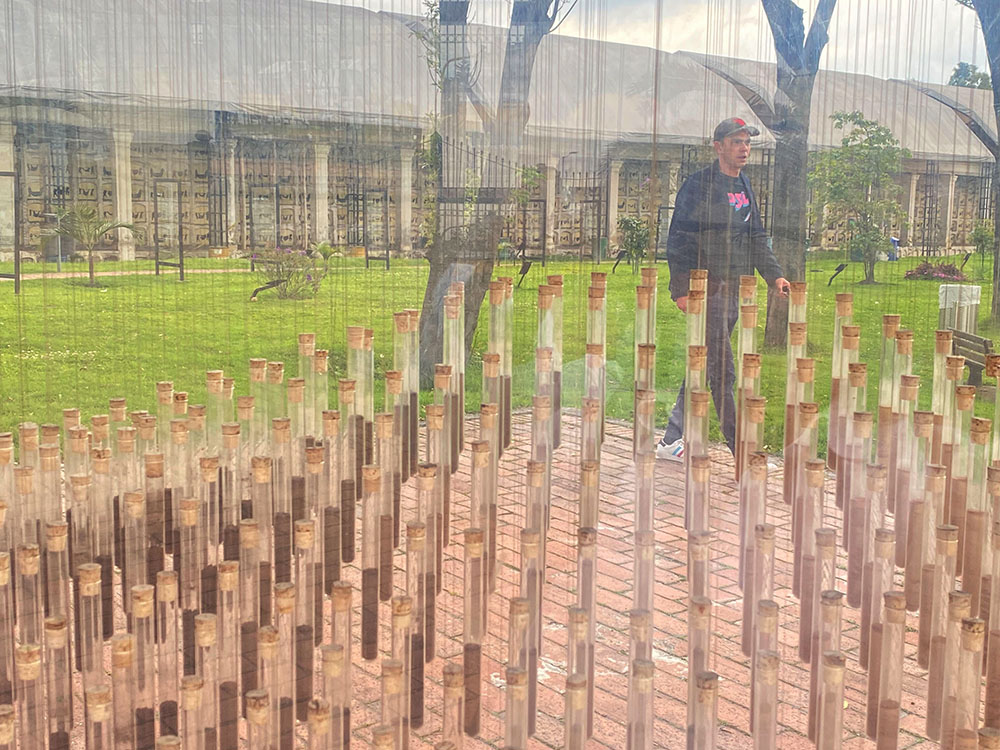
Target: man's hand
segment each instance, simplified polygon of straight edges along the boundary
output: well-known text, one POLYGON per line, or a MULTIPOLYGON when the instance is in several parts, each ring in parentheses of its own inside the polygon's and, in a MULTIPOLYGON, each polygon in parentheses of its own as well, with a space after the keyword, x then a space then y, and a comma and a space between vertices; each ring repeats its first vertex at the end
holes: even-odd
POLYGON ((784 277, 780 277, 775 280, 774 287, 780 297, 788 297, 790 290, 790 284, 784 277))
POLYGON ((677 307, 685 314, 687 310, 687 305, 688 297, 686 294, 685 296, 677 298, 676 303, 677 307))

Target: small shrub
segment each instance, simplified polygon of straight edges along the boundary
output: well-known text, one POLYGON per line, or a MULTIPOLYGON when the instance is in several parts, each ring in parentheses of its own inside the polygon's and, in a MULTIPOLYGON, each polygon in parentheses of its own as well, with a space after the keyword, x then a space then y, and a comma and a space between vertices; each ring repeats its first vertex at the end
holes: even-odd
POLYGON ((905 273, 904 278, 914 280, 959 281, 966 281, 967 279, 961 270, 953 263, 945 263, 935 264, 928 261, 923 261, 917 266, 905 273))
POLYGON ((279 298, 286 299, 303 299, 315 296, 327 272, 325 266, 317 263, 319 255, 311 250, 297 250, 289 248, 274 248, 256 252, 253 256, 256 272, 265 283, 280 282, 274 287, 279 298))

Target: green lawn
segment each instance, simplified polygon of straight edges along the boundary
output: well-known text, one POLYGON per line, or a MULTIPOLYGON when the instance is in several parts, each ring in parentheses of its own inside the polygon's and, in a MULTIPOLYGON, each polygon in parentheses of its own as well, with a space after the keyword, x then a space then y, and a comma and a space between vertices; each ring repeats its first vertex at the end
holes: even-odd
MULTIPOLYGON (((258 356, 287 361, 287 374, 296 373, 296 334, 315 330, 320 345, 332 351, 332 377, 344 375, 345 327, 362 323, 375 329, 376 368, 379 372, 392 368, 391 312, 421 305, 427 270, 424 262, 395 262, 391 271, 364 268, 361 261, 336 259, 315 300, 279 300, 269 291, 252 303, 248 296, 260 282, 240 260, 200 260, 197 266, 233 270, 229 273, 192 274, 181 284, 174 275, 100 277, 98 289, 77 280, 46 278, 26 280, 18 297, 9 282, 0 283, 0 430, 12 430, 19 421, 58 422, 61 408, 78 405, 85 415, 106 412, 108 397, 125 396, 131 408, 153 408, 155 381, 169 378, 196 403, 204 399, 204 371, 221 368, 237 378, 237 393, 247 392, 247 359, 258 356)), ((901 313, 904 325, 916 331, 914 371, 924 378, 920 406, 929 406, 933 339, 938 317, 937 282, 903 280, 902 275, 916 260, 878 264, 878 285, 859 285, 861 266, 853 263, 828 286, 828 281, 841 257, 809 258, 809 354, 817 359, 817 396, 823 406, 828 398, 834 294, 846 291, 855 293, 855 322, 862 324, 862 359, 870 363, 870 383, 876 383, 883 313, 901 313)), ((534 266, 515 293, 515 404, 528 405, 532 389, 537 287, 548 272, 565 275, 564 405, 578 405, 582 381, 586 291, 592 264, 566 261, 534 266)), ((631 403, 634 291, 638 278, 622 267, 608 283, 608 415, 630 419, 631 403)), ((659 423, 663 424, 684 372, 684 316, 669 302, 667 265, 660 265, 657 354, 659 423)), ((785 369, 783 351, 765 352, 762 389, 769 400, 766 440, 773 451, 780 448, 785 369)), ((466 376, 470 395, 480 392, 481 354, 486 345, 485 305, 466 376)), ((988 334, 989 286, 981 304, 981 332, 988 334)), ((128 270, 150 264, 102 263, 98 270, 128 270)), ((966 266, 973 280, 981 273, 978 258, 966 266)), ((497 268, 497 275, 515 275, 516 265, 497 268)), ((764 327, 763 283, 759 339, 764 327)), ((988 263, 981 271, 985 280, 992 271, 988 263)), ((868 405, 877 403, 872 387, 868 405)))

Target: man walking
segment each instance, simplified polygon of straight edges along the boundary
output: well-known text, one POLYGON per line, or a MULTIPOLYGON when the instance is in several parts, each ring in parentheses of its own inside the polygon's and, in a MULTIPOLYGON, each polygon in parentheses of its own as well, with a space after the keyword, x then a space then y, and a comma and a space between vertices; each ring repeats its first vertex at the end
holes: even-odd
MULTIPOLYGON (((678 192, 667 240, 667 258, 670 271, 670 294, 680 310, 686 312, 690 271, 696 268, 709 269, 706 306, 707 379, 723 435, 731 452, 735 451, 735 406, 733 393, 735 370, 730 338, 739 314, 738 288, 740 275, 751 275, 756 271, 782 296, 788 295, 789 285, 772 250, 761 220, 759 207, 744 171, 751 149, 751 138, 759 135, 759 130, 739 118, 730 118, 719 123, 713 134, 713 147, 718 158, 711 166, 688 177, 678 192)), ((678 460, 683 459, 684 389, 683 381, 663 437, 657 448, 657 457, 678 460)))

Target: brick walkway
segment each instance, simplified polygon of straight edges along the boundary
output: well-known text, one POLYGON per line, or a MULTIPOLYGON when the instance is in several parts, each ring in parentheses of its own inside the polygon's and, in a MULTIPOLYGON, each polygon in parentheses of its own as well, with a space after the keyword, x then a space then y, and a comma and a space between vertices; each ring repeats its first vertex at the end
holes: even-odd
MULTIPOLYGON (((633 468, 631 458, 631 425, 609 423, 602 459, 601 516, 598 544, 598 603, 594 737, 588 747, 624 749, 627 709, 628 610, 632 607, 633 468)), ((686 716, 686 534, 683 528, 683 472, 680 464, 658 460, 656 502, 657 578, 654 653, 656 665, 656 747, 683 748, 686 716)), ((567 606, 574 605, 579 419, 568 412, 563 419, 563 446, 557 451, 552 484, 552 518, 545 586, 543 658, 539 674, 539 717, 533 747, 562 748, 567 606)), ((718 532, 713 547, 712 597, 715 604, 712 668, 720 674, 719 748, 749 748, 749 661, 740 652, 741 596, 737 583, 737 494, 728 450, 714 449, 712 527, 718 532)), ((519 593, 519 533, 524 517, 523 470, 530 451, 530 413, 514 415, 514 444, 501 461, 497 591, 490 601, 489 635, 483 647, 483 697, 482 730, 478 739, 466 738, 465 748, 502 747, 508 600, 519 593)), ((778 748, 791 749, 813 747, 805 735, 809 672, 797 659, 798 604, 791 594, 790 508, 780 500, 781 466, 771 472, 768 521, 776 525, 775 598, 781 608, 781 656, 778 748)), ((446 552, 444 591, 438 598, 438 658, 427 666, 426 716, 423 728, 416 731, 410 748, 428 748, 441 739, 441 667, 450 658, 461 660, 462 550, 454 540, 446 552)), ((844 607, 843 650, 846 654, 844 749, 874 748, 863 734, 867 674, 857 668, 858 610, 844 607)), ((933 745, 922 737, 927 673, 916 666, 916 617, 908 614, 900 749, 933 745)), ((363 662, 355 645, 353 727, 358 747, 368 747, 371 727, 379 722, 379 661, 363 662)), ((452 536, 468 524, 468 450, 453 481, 452 536)), ((846 573, 846 558, 839 546, 841 519, 829 494, 825 524, 838 530, 838 564, 841 580, 846 573)), ((383 652, 389 647, 389 606, 383 603, 380 613, 383 652)), ((467 435, 478 436, 478 421, 468 419, 467 435)), ((360 595, 356 592, 354 622, 358 633, 360 595)), ((358 572, 352 565, 346 575, 357 584, 358 572)), ((396 584, 404 582, 403 568, 397 567, 396 584)), ((404 502, 412 502, 412 488, 407 488, 404 502)))

